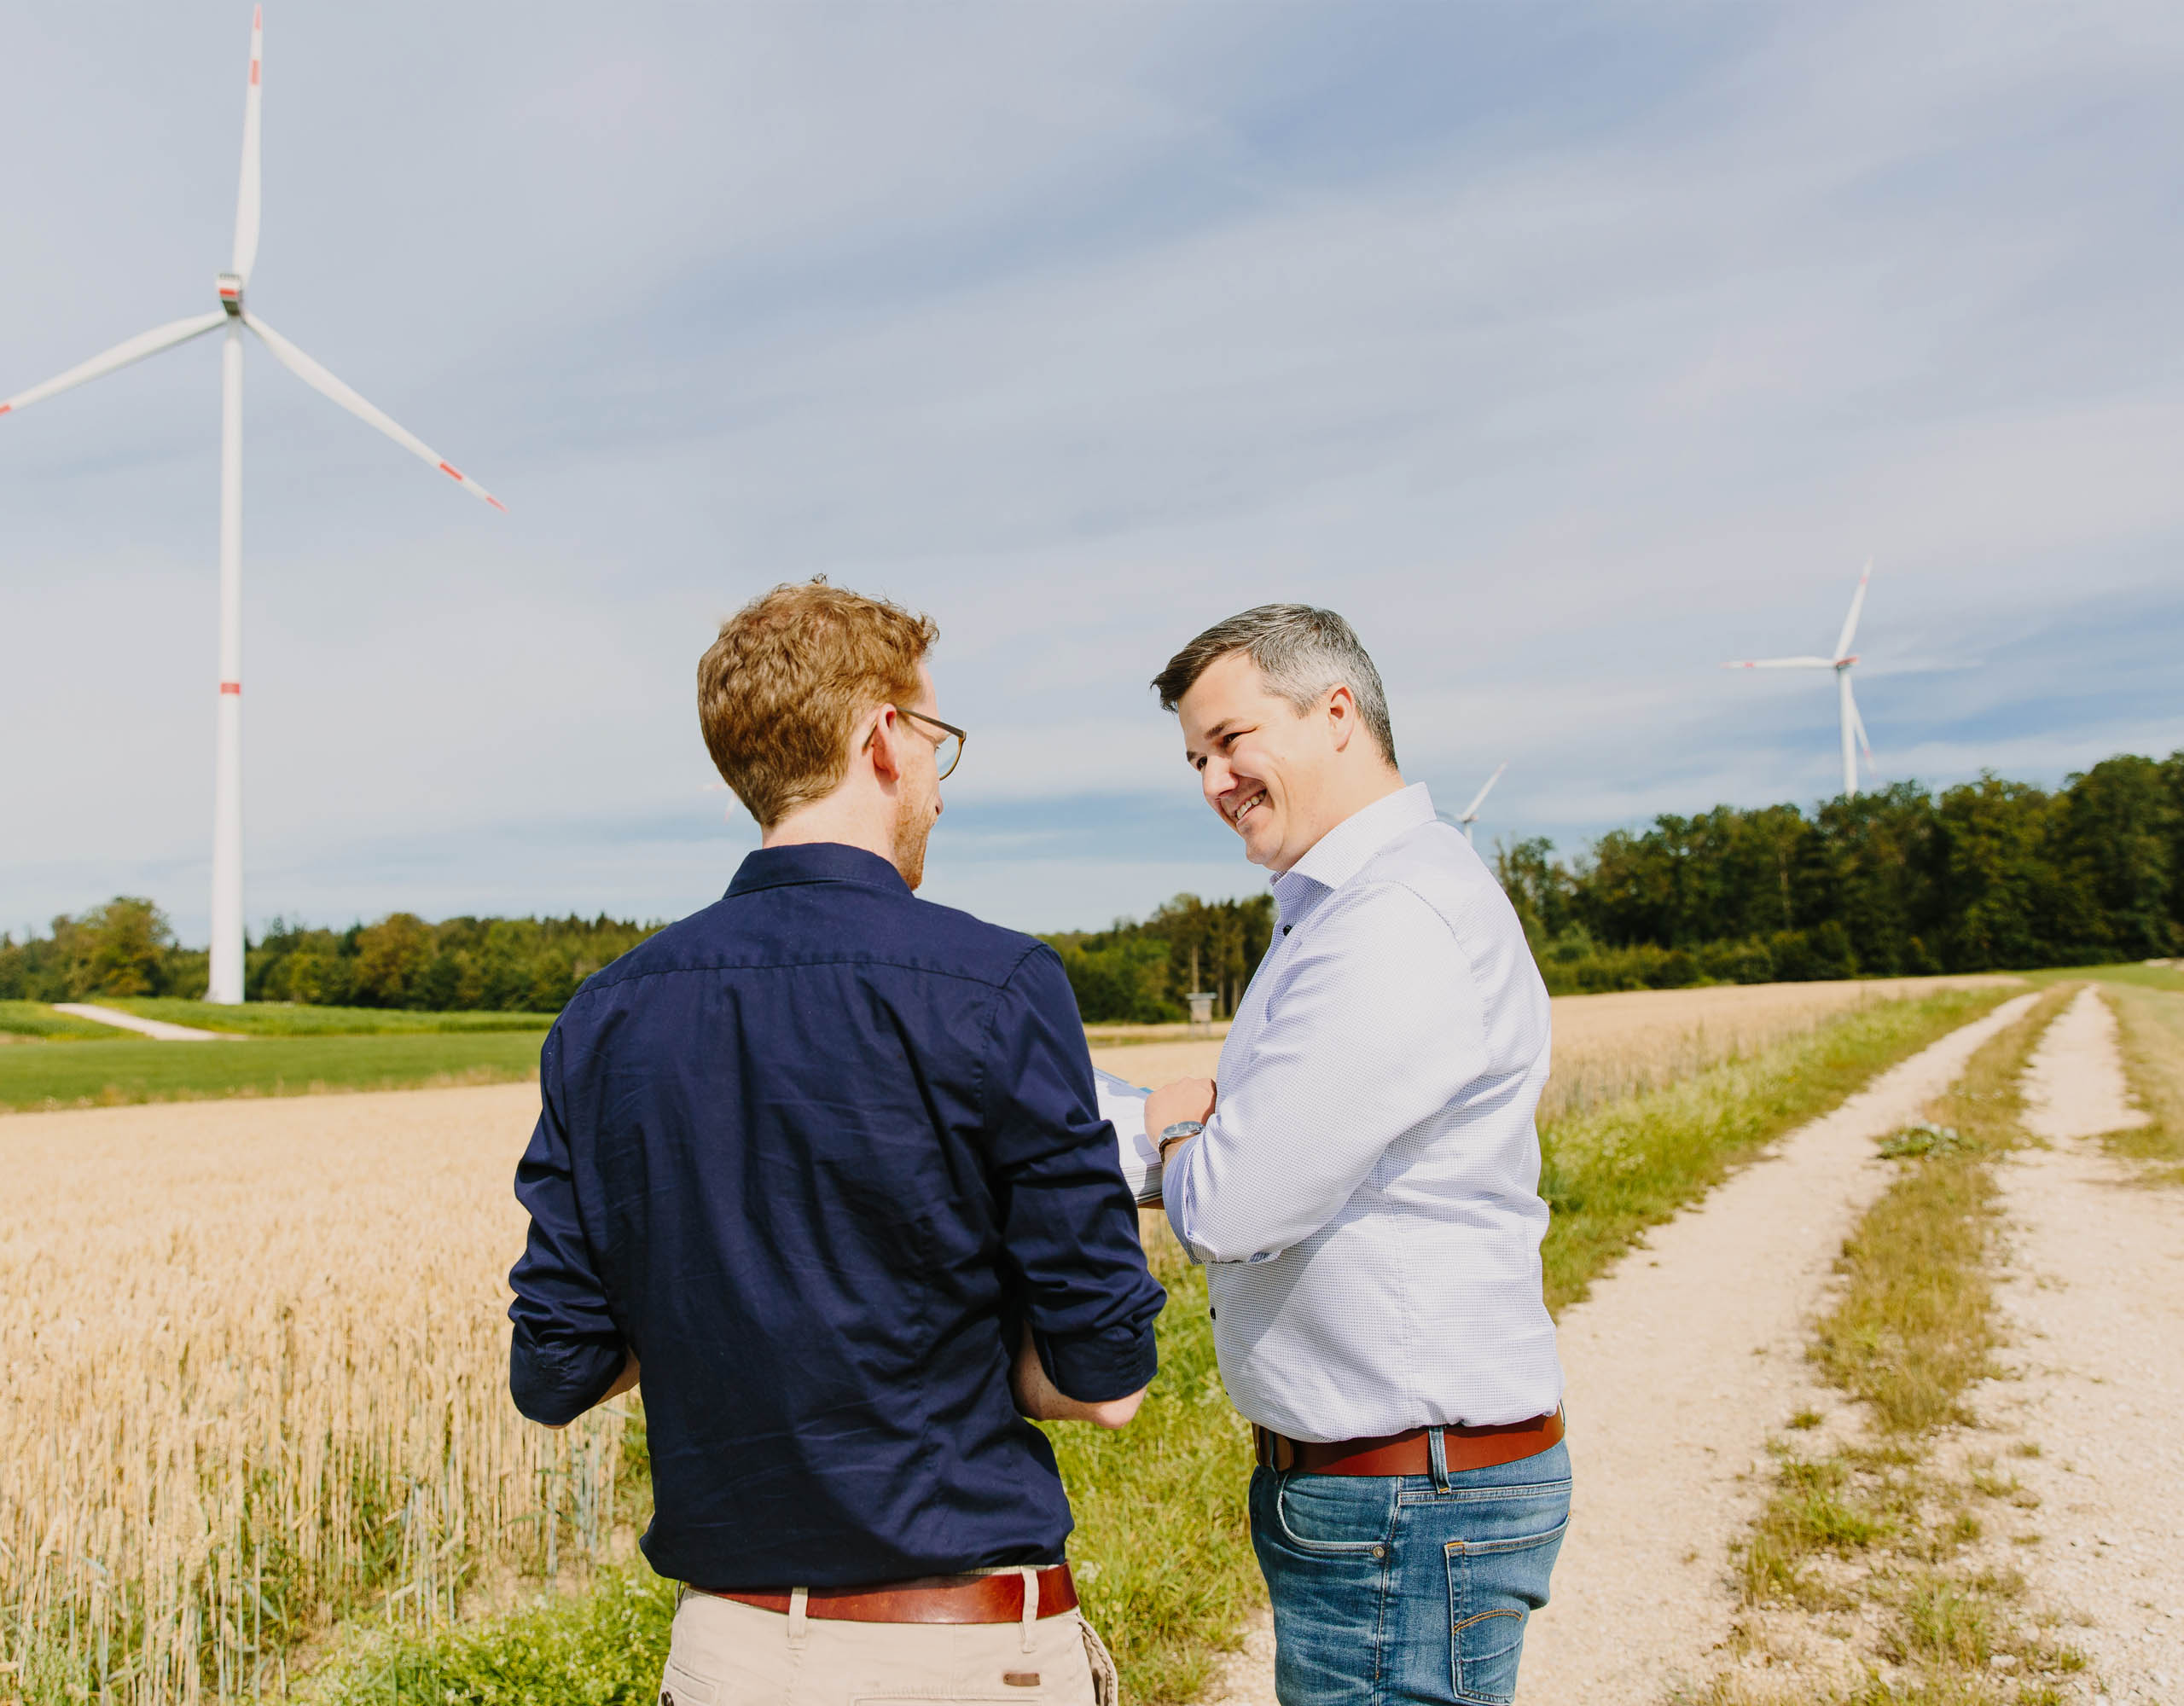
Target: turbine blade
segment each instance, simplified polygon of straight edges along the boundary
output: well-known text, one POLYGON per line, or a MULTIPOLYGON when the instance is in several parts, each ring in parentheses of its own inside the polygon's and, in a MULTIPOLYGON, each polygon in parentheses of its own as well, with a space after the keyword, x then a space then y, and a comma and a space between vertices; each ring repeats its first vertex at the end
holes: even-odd
POLYGON ((0 402, 0 415, 4 415, 111 373, 214 329, 229 318, 224 310, 214 310, 205 314, 171 322, 147 331, 46 381, 0 402))
POLYGON ((1834 668, 1833 659, 1816 657, 1796 657, 1792 658, 1752 660, 1736 660, 1724 663, 1721 667, 1734 669, 1834 668))
POLYGON ((1490 777, 1467 807, 1461 821, 1467 822, 1475 819, 1484 799, 1507 767, 1506 761, 1490 777))
POLYGON ((365 399, 253 313, 246 311, 241 316, 246 325, 264 342, 277 359, 307 384, 460 484, 474 496, 505 513, 506 505, 365 399))
POLYGON ((1838 659, 1848 655, 1860 617, 1873 564, 1870 559, 1862 573, 1835 650, 1835 658, 1838 659))
POLYGON ((258 247, 261 208, 262 4, 253 10, 237 218, 231 271, 247 280, 253 268, 258 247))

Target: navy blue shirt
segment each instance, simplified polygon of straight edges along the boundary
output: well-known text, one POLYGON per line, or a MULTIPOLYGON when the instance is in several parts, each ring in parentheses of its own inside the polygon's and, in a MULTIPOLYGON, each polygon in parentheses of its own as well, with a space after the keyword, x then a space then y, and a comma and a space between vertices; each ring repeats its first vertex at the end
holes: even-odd
POLYGON ((718 1588, 846 1586, 1060 1559, 1072 1521, 1048 1441, 1014 1410, 1006 1378, 1024 1320, 1058 1389, 1088 1402, 1124 1396, 1150 1381, 1162 1291, 1147 1272, 1112 1127, 1099 1117, 1083 1030, 1057 955, 1039 942, 915 897, 892 864, 864 850, 822 843, 753 851, 721 902, 665 929, 584 984, 553 1028, 541 1055, 542 1116, 515 1179, 532 1226, 513 1283, 511 1391, 527 1417, 564 1424, 601 1399, 632 1351, 640 1358, 656 1506, 643 1549, 663 1575, 718 1588))

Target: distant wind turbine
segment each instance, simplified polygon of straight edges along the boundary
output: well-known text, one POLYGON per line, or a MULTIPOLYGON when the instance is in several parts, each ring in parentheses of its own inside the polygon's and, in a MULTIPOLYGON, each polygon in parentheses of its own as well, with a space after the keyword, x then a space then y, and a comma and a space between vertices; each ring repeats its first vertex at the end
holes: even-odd
POLYGON ((1456 821, 1468 844, 1473 840, 1474 826, 1484 799, 1507 768, 1506 761, 1491 774, 1456 821))
POLYGON ((222 369, 219 662, 211 939, 207 1001, 230 1005, 243 1001, 245 941, 242 902, 240 718, 242 329, 248 328, 282 363, 310 386, 382 432, 498 510, 506 508, 498 500, 245 308, 244 290, 258 252, 261 209, 262 5, 253 11, 240 188, 231 270, 217 276, 218 309, 148 330, 54 378, 0 402, 1 416, 223 328, 222 369))
POLYGON ((1862 748, 1869 773, 1873 768, 1873 752, 1852 693, 1850 672, 1860 659, 1850 650, 1865 598, 1873 566, 1870 559, 1862 573, 1832 658, 1801 657, 1728 662, 1722 667, 1733 669, 1823 669, 1834 670, 1837 682, 1844 796, 1855 797, 1857 792, 1856 754, 1862 748))

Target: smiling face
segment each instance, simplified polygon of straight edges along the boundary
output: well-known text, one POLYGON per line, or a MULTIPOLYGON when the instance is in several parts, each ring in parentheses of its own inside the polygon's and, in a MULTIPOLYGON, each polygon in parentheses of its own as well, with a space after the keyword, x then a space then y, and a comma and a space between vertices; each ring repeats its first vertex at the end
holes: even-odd
POLYGON ((1205 669, 1176 705, 1188 760, 1197 769, 1206 803, 1241 838, 1248 860, 1278 874, 1290 869, 1324 833, 1349 814, 1343 775, 1349 750, 1364 737, 1349 688, 1332 688, 1303 713, 1270 690, 1250 655, 1240 652, 1221 658, 1205 669))

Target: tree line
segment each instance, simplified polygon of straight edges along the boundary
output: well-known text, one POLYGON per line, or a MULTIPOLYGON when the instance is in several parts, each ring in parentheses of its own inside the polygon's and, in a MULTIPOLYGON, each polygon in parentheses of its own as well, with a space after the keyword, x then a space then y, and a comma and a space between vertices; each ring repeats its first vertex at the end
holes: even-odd
MULTIPOLYGON (((2049 790, 1990 775, 1935 793, 1910 782, 1804 809, 1792 804, 1658 816, 1644 830, 1611 832, 1572 859, 1541 837, 1498 846, 1492 862, 1554 993, 2011 969, 2168 957, 2184 950, 2184 751, 2164 760, 2123 754, 2049 790)), ((248 999, 380 1007, 558 1012, 584 979, 661 926, 611 920, 456 917, 432 924, 410 913, 336 931, 276 920, 246 954, 248 999)), ((1212 993, 1217 1015, 1230 1015, 1275 933, 1271 896, 1212 902, 1180 894, 1143 920, 1119 920, 1105 931, 1050 933, 1087 1022, 1157 1022, 1186 1018, 1185 995, 1212 993)), ((205 950, 183 947, 152 901, 122 896, 20 941, 0 935, 0 999, 57 1001, 103 995, 202 995, 207 980, 205 950)))
MULTIPOLYGON (((380 1008, 557 1013, 586 978, 661 926, 612 920, 455 917, 431 924, 413 914, 400 912, 340 931, 276 920, 246 949, 246 999, 380 1008)), ((95 996, 171 995, 200 998, 207 986, 206 951, 178 946, 166 915, 148 899, 124 897, 78 915, 54 919, 50 937, 0 937, 0 999, 67 1001, 95 996)))
POLYGON ((1815 807, 1718 808, 1695 816, 1660 815, 1645 830, 1610 832, 1576 860, 1559 862, 1544 838, 1498 848, 1494 862, 1552 989, 1557 992, 2031 968, 2174 956, 2184 943, 2184 751, 2162 761, 2129 754, 2109 758, 2052 791, 1989 775, 1936 793, 1908 782, 1815 807))
POLYGON ((1172 898, 1143 922, 1118 919, 1106 931, 1060 932, 1041 937, 1059 953, 1086 1022, 1154 1023, 1187 1018, 1186 995, 1195 992, 1213 995, 1216 1017, 1228 1017, 1272 939, 1276 916, 1271 895, 1208 902, 1185 893, 1172 898))

